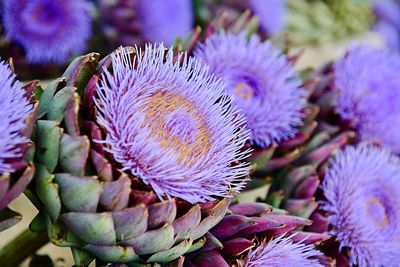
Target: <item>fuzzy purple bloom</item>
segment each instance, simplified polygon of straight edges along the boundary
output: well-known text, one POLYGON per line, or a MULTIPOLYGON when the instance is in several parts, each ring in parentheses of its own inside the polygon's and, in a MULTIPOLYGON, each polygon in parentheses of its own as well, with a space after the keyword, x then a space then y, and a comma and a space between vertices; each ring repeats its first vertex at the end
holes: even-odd
POLYGON ((400 153, 400 133, 395 126, 400 126, 400 105, 397 104, 400 97, 400 56, 396 53, 385 50, 380 50, 364 46, 359 46, 351 48, 348 53, 334 65, 335 79, 334 83, 336 98, 335 103, 337 111, 342 119, 350 121, 353 127, 357 130, 362 141, 376 142, 391 149, 396 153, 400 153))
POLYGON ((252 11, 259 17, 260 21, 261 28, 269 34, 273 34, 280 31, 284 29, 285 25, 286 5, 284 0, 267 0, 269 1, 261 0, 250 0, 249 4, 252 11))
POLYGON ((361 144, 357 147, 350 146, 340 152, 332 159, 330 167, 327 171, 322 186, 326 199, 321 203, 323 208, 329 215, 328 219, 333 228, 332 233, 340 243, 340 248, 350 248, 350 263, 361 267, 398 266, 400 254, 400 162, 399 158, 391 154, 389 150, 384 149, 365 144, 361 144))
POLYGON ((136 10, 141 31, 145 39, 151 42, 163 42, 167 45, 171 45, 177 37, 185 37, 185 35, 191 31, 194 21, 194 14, 191 0, 153 0, 149 1, 137 1, 136 10))
POLYGON ((191 58, 187 58, 186 54, 179 54, 175 60, 172 50, 166 51, 163 45, 148 45, 143 53, 140 49, 132 61, 125 50, 112 56, 113 72, 105 71, 97 90, 99 98, 96 102, 99 112, 97 119, 99 123, 108 132, 104 143, 107 149, 122 166, 124 170, 129 171, 140 178, 154 190, 162 200, 164 196, 181 198, 191 203, 213 200, 217 196, 225 196, 230 188, 241 189, 249 171, 249 165, 237 162, 248 156, 248 151, 241 152, 241 149, 250 134, 243 130, 244 120, 231 106, 229 96, 223 94, 224 85, 207 74, 209 70, 191 58))
POLYGON ((15 171, 9 162, 11 160, 22 157, 21 145, 25 144, 29 141, 22 135, 22 131, 26 128, 25 121, 31 112, 33 108, 26 97, 21 83, 15 80, 16 76, 7 64, 1 61, 0 62, 0 104, 1 108, 0 115, 0 175, 4 173, 11 173, 15 171))
POLYGON ((400 50, 400 31, 394 26, 382 20, 382 21, 377 22, 374 27, 374 30, 378 32, 383 38, 387 47, 396 51, 400 50))
POLYGON ((210 71, 219 78, 223 79, 227 86, 227 90, 234 98, 234 104, 245 114, 247 121, 247 126, 251 131, 251 139, 253 143, 263 147, 267 147, 294 136, 302 122, 302 110, 305 105, 304 92, 301 86, 302 83, 297 74, 293 69, 291 64, 282 52, 272 47, 271 42, 262 42, 255 34, 248 40, 245 32, 235 35, 221 31, 208 38, 205 43, 200 45, 195 52, 195 56, 210 67, 210 71))
POLYGON ((14 0, 10 1, 4 1, 3 11, 4 15, 3 20, 5 29, 8 37, 20 44, 25 50, 27 58, 31 63, 64 63, 71 55, 76 54, 84 50, 91 35, 91 18, 89 12, 89 3, 85 0, 71 0, 67 1, 61 0, 14 0))
POLYGON ((254 250, 250 251, 245 260, 245 267, 262 267, 267 266, 276 267, 299 266, 306 267, 322 267, 318 260, 311 257, 321 256, 323 254, 315 249, 314 245, 307 245, 300 243, 293 243, 292 236, 287 237, 283 236, 276 237, 268 242, 264 241, 254 250))
POLYGON ((380 19, 394 26, 399 30, 400 30, 400 3, 394 0, 375 0, 373 3, 373 7, 374 11, 379 18, 380 19))
POLYGON ((373 3, 373 8, 375 13, 379 19, 374 28, 377 32, 381 34, 381 35, 385 41, 386 45, 391 49, 398 51, 400 48, 400 2, 392 0, 375 0, 373 3))

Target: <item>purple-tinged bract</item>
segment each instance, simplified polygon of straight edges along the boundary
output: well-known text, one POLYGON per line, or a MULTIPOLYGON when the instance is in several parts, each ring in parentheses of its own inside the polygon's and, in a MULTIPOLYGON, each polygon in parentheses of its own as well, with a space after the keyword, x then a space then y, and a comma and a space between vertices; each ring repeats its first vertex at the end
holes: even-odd
POLYGON ((323 267, 314 257, 320 256, 323 254, 315 249, 314 245, 307 245, 300 243, 293 243, 292 236, 287 237, 283 236, 278 237, 267 242, 265 239, 256 249, 249 252, 249 253, 245 259, 245 267, 262 267, 266 266, 277 267, 297 266, 308 267, 323 267))
POLYGON ((20 82, 15 80, 16 76, 7 64, 0 61, 0 104, 1 108, 0 113, 0 175, 6 173, 11 173, 15 171, 10 163, 13 159, 18 159, 22 157, 21 145, 26 144, 29 140, 23 136, 22 132, 26 127, 25 121, 32 111, 32 107, 25 95, 25 93, 20 82))
POLYGON ((362 267, 395 266, 399 263, 400 247, 400 160, 388 150, 365 144, 361 144, 357 147, 349 146, 334 157, 326 174, 322 187, 326 200, 321 203, 323 208, 329 215, 328 220, 333 227, 332 233, 340 243, 340 248, 350 248, 350 263, 362 267))
POLYGON ((86 45, 91 34, 91 18, 89 10, 89 3, 85 0, 71 0, 67 1, 63 0, 13 0, 11 1, 3 1, 4 26, 8 36, 23 47, 26 53, 28 60, 33 63, 63 63, 72 55, 80 52, 85 49, 86 45))
POLYGON ((267 0, 269 1, 261 0, 250 0, 250 7, 254 13, 258 16, 260 20, 260 24, 263 30, 264 30, 269 34, 273 34, 280 31, 285 27, 285 23, 286 7, 285 0, 267 0))
POLYGON ((365 46, 356 46, 349 50, 345 57, 335 63, 334 68, 335 78, 334 85, 336 98, 335 102, 336 110, 342 119, 348 121, 358 131, 360 139, 364 141, 375 142, 387 147, 398 154, 400 151, 400 133, 397 129, 400 124, 400 106, 398 102, 400 98, 400 56, 396 53, 385 50, 376 49, 365 46))
POLYGON ((194 21, 194 15, 191 0, 171 0, 167 1, 163 0, 152 0, 150 1, 137 1, 136 10, 138 18, 139 26, 145 39, 152 42, 163 42, 167 45, 172 45, 176 37, 184 37, 192 29, 194 21))
POLYGON ((231 107, 229 96, 223 94, 224 85, 208 75, 208 69, 184 54, 178 54, 176 59, 170 49, 167 53, 163 45, 147 45, 144 53, 139 50, 133 60, 129 59, 128 53, 124 50, 112 56, 113 72, 106 70, 97 89, 99 99, 96 103, 99 110, 97 120, 107 133, 105 141, 106 148, 122 166, 124 171, 129 171, 143 180, 146 184, 150 185, 160 198, 166 197, 176 197, 194 203, 212 200, 217 196, 225 196, 230 188, 240 189, 249 170, 248 165, 239 163, 249 153, 240 151, 248 136, 248 132, 241 129, 244 123, 243 118, 231 107))
POLYGON ((195 52, 195 56, 210 67, 211 72, 227 84, 227 90, 234 98, 234 104, 245 114, 247 121, 247 126, 251 131, 251 138, 252 142, 262 147, 267 147, 294 136, 302 122, 302 110, 305 105, 304 92, 301 86, 301 81, 286 57, 278 50, 272 47, 271 42, 263 42, 255 35, 248 40, 244 31, 239 36, 222 31, 209 37, 204 44, 200 45, 195 52))

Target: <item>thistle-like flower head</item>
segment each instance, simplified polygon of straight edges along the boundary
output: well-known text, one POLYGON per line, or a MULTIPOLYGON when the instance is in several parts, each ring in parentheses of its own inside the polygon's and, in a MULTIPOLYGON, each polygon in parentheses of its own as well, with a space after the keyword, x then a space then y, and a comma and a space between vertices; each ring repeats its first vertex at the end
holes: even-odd
POLYGON ((350 121, 355 129, 359 132, 360 139, 365 141, 376 142, 390 148, 396 153, 400 152, 400 133, 394 125, 400 125, 400 106, 398 102, 400 95, 400 56, 396 53, 385 50, 381 50, 370 48, 366 46, 358 46, 349 50, 346 56, 334 64, 335 78, 334 84, 336 95, 336 109, 342 119, 350 121))
POLYGON ((167 1, 163 0, 153 0, 151 1, 137 1, 136 7, 137 11, 138 21, 140 25, 141 31, 145 39, 152 42, 163 42, 168 45, 172 45, 176 37, 184 37, 192 29, 194 21, 194 14, 191 0, 171 0, 167 1))
POLYGON ((261 267, 265 266, 278 267, 294 266, 313 267, 323 267, 318 261, 319 260, 311 258, 323 255, 313 247, 315 245, 307 245, 300 243, 293 243, 292 236, 287 237, 283 236, 278 237, 267 242, 265 239, 256 249, 249 252, 245 260, 244 267, 261 267))
POLYGON ((273 34, 280 31, 285 27, 285 23, 286 7, 285 0, 267 0, 269 1, 261 0, 250 0, 250 7, 253 11, 260 19, 260 24, 263 30, 264 30, 269 34, 273 34))
POLYGON ((105 141, 108 150, 122 166, 126 170, 139 177, 147 184, 151 186, 160 198, 164 196, 180 198, 192 203, 212 200, 216 196, 225 196, 230 187, 240 188, 249 170, 248 166, 237 162, 249 154, 240 150, 248 137, 248 132, 241 129, 245 120, 231 107, 229 96, 223 94, 224 84, 208 75, 208 69, 184 54, 174 55, 170 49, 168 53, 162 45, 148 45, 144 52, 138 50, 134 59, 130 60, 126 48, 112 56, 113 72, 106 70, 97 89, 99 97, 96 103, 99 110, 97 120, 107 133, 105 141))
POLYGON ((4 27, 9 37, 18 43, 23 47, 30 62, 37 63, 47 63, 51 62, 60 63, 64 62, 73 54, 81 52, 86 46, 88 40, 91 34, 91 19, 88 7, 90 6, 86 0, 71 0, 67 1, 61 0, 14 0, 10 1, 3 1, 4 27))
POLYGON ((329 215, 328 219, 333 228, 332 232, 340 243, 340 248, 350 248, 350 263, 361 267, 372 266, 394 266, 399 262, 400 248, 400 160, 388 150, 361 143, 358 147, 349 146, 334 157, 327 172, 322 187, 327 201, 322 201, 322 207, 329 215))
POLYGON ((1 107, 0 114, 0 174, 9 173, 15 171, 10 163, 14 159, 22 157, 21 145, 26 144, 29 140, 23 136, 22 131, 26 128, 25 121, 30 114, 33 108, 27 98, 20 82, 15 80, 16 76, 7 64, 1 61, 0 64, 0 103, 1 107))
POLYGON ((223 79, 227 85, 227 90, 234 98, 234 104, 245 114, 247 121, 247 126, 251 131, 251 141, 260 146, 265 147, 292 137, 297 131, 297 127, 302 124, 301 115, 301 110, 305 106, 304 91, 301 87, 301 82, 288 60, 280 51, 272 47, 271 42, 261 42, 259 38, 254 35, 248 40, 245 32, 235 35, 221 31, 208 38, 205 43, 200 45, 195 52, 195 56, 210 67, 210 71, 218 77, 223 79))

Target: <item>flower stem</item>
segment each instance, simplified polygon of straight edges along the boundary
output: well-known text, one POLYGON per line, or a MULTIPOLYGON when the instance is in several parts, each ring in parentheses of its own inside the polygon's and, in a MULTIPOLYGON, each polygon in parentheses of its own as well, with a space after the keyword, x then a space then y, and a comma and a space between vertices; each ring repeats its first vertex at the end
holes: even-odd
POLYGON ((0 250, 0 261, 2 267, 10 267, 17 266, 39 249, 43 246, 49 242, 49 240, 46 232, 36 233, 31 232, 29 229, 27 229, 22 233, 0 250))

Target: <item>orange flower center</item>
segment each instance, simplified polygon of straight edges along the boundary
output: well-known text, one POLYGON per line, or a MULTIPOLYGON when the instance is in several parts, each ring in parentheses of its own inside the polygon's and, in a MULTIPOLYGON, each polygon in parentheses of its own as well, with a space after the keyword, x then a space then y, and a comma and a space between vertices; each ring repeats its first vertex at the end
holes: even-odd
POLYGON ((202 158, 210 150, 210 139, 208 126, 203 116, 198 110, 195 104, 182 96, 168 92, 158 92, 150 97, 149 101, 146 105, 145 115, 145 127, 149 129, 152 137, 157 141, 162 148, 171 148, 175 153, 178 162, 186 166, 190 166, 202 158))
POLYGON ((254 91, 252 87, 248 84, 244 82, 240 82, 236 84, 235 89, 235 94, 241 98, 245 100, 247 100, 253 97, 254 95, 254 91))
POLYGON ((372 196, 368 198, 367 203, 367 211, 371 218, 373 222, 377 227, 381 228, 385 227, 388 223, 388 219, 385 208, 383 204, 377 197, 373 196, 372 196))

